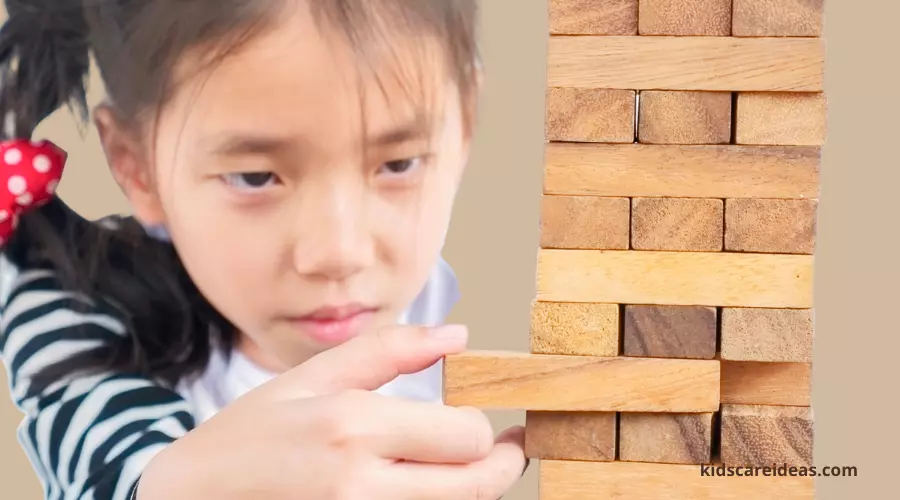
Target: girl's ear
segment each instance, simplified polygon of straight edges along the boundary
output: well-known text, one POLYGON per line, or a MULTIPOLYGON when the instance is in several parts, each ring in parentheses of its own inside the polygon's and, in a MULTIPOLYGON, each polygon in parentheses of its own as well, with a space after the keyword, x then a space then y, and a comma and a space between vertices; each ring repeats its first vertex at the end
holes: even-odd
POLYGON ((142 224, 150 226, 163 225, 166 220, 153 179, 151 166, 144 149, 131 131, 122 126, 111 106, 103 103, 95 109, 94 120, 99 133, 100 141, 114 178, 130 202, 135 216, 142 224))

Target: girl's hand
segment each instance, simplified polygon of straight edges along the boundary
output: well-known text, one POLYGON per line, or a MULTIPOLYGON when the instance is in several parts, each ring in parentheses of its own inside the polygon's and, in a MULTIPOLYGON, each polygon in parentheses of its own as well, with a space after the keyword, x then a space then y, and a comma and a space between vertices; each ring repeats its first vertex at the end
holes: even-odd
POLYGON ((446 355, 461 352, 466 346, 465 328, 453 327, 435 328, 395 327, 376 335, 360 337, 319 355, 244 396, 156 456, 142 476, 137 500, 255 499, 352 500, 497 500, 520 478, 526 465, 523 430, 518 426, 503 433, 495 440, 489 420, 477 410, 394 399, 370 392, 400 375, 420 371, 446 355))

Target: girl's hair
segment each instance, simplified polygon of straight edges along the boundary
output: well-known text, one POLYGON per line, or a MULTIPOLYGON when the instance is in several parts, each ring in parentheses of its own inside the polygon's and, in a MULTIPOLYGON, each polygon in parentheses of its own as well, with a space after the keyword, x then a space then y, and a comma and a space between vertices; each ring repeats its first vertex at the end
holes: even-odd
MULTIPOLYGON (((161 109, 177 90, 173 77, 181 56, 203 50, 211 64, 224 58, 276 22, 290 0, 6 0, 8 20, 0 30, 0 112, 8 120, 4 135, 28 139, 43 120, 67 103, 86 121, 88 115, 85 86, 92 54, 104 82, 110 105, 120 121, 135 132, 151 129, 161 109)), ((22 267, 54 269, 61 288, 89 296, 93 307, 113 312, 124 321, 128 332, 96 349, 75 356, 43 372, 35 382, 37 389, 76 371, 117 371, 155 377, 171 383, 204 367, 215 340, 227 347, 233 343, 233 327, 205 300, 190 280, 171 244, 148 236, 139 223, 121 217, 116 230, 82 220, 57 199, 22 217, 16 234, 6 245, 7 256, 22 267)), ((306 0, 320 23, 339 30, 360 54, 385 41, 385 19, 393 32, 403 28, 410 36, 438 39, 446 50, 448 64, 468 111, 472 110, 477 63, 476 34, 477 0, 306 0)), ((88 328, 84 326, 86 338, 96 338, 88 328)))

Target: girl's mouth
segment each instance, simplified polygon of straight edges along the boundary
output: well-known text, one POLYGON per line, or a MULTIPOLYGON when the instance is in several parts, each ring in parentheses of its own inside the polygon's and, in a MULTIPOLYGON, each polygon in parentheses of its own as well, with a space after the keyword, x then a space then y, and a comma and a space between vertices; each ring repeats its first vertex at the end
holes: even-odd
POLYGON ((291 322, 314 341, 319 344, 334 345, 340 344, 356 336, 373 317, 379 309, 358 304, 351 304, 334 307, 325 307, 318 309, 312 313, 303 316, 291 318, 291 322))

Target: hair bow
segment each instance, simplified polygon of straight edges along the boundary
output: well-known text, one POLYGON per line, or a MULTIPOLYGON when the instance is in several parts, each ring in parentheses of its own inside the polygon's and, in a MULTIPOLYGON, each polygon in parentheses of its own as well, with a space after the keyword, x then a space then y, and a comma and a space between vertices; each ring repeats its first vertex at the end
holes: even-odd
POLYGON ((4 244, 11 236, 15 230, 20 216, 26 212, 44 205, 54 197, 57 186, 61 178, 67 156, 65 152, 49 141, 32 141, 21 139, 0 142, 0 245, 4 244))

